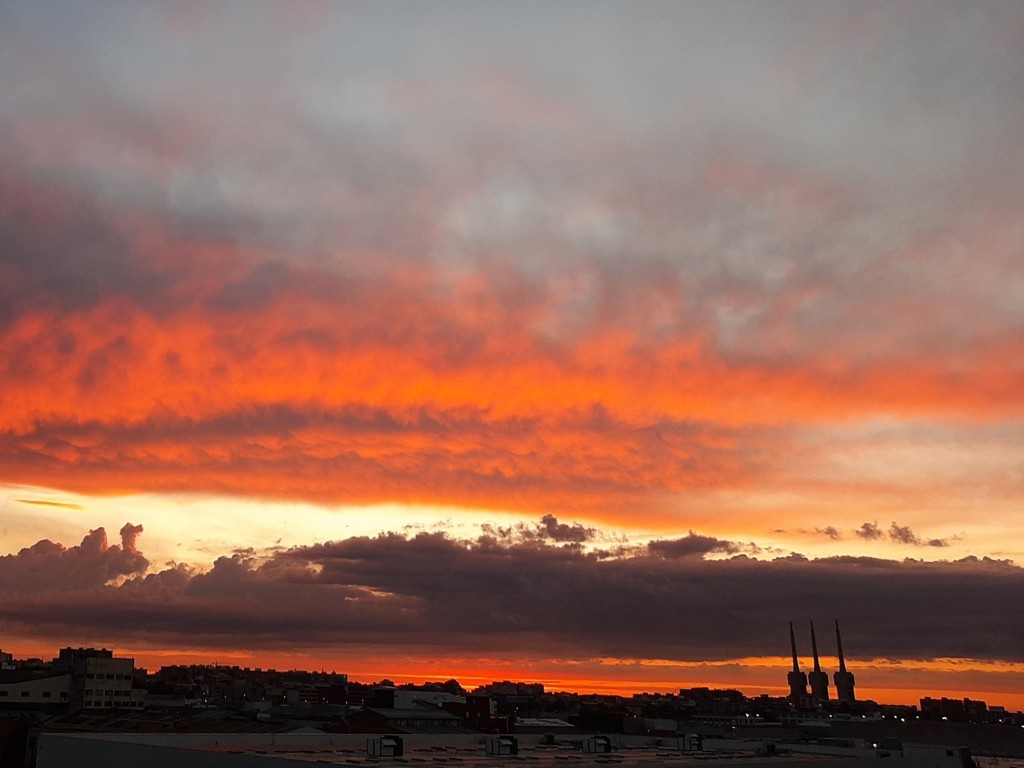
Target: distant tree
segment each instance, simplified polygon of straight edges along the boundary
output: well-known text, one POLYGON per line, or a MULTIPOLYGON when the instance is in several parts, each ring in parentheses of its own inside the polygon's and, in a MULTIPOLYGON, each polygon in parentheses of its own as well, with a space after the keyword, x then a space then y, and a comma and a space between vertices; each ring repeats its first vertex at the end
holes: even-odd
POLYGON ((466 691, 456 679, 449 679, 441 685, 441 690, 458 696, 462 696, 466 695, 466 691))

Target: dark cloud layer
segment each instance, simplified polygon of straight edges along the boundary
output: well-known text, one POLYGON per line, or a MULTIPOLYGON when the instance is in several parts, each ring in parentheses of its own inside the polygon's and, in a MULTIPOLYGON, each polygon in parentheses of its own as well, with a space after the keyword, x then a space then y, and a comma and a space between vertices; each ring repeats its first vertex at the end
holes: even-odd
MULTIPOLYGON (((19 635, 158 643, 162 647, 196 643, 221 648, 343 648, 376 644, 395 650, 430 646, 438 653, 523 651, 538 654, 707 660, 785 654, 787 620, 842 620, 850 656, 921 659, 944 657, 1015 660, 1024 652, 1019 631, 1024 594, 1024 570, 1007 562, 970 558, 952 562, 891 561, 862 557, 755 559, 742 555, 708 561, 701 554, 733 552, 736 544, 692 533, 682 539, 653 542, 649 550, 587 553, 572 534, 567 545, 548 535, 515 542, 488 534, 475 541, 456 540, 443 533, 358 537, 289 549, 259 560, 241 553, 220 558, 207 573, 180 566, 153 572, 134 544, 141 527, 125 525, 120 546, 106 546, 103 530, 92 531, 79 546, 67 549, 47 541, 0 559, 0 582, 5 585, 4 617, 9 630, 19 635)), ((551 518, 536 526, 541 532, 564 525, 551 518)))

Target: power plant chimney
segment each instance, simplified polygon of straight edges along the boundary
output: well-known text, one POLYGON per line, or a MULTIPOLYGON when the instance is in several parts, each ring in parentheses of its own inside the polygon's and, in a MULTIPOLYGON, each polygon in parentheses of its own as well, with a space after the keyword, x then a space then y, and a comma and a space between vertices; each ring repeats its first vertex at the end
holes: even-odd
POLYGON ((810 622, 810 626, 813 658, 813 670, 808 676, 812 698, 819 701, 829 701, 829 687, 828 674, 821 670, 813 622, 810 622))
POLYGON ((787 678, 790 690, 789 698, 795 702, 798 702, 807 697, 807 675, 800 671, 799 666, 794 631, 792 621, 790 621, 789 626, 791 642, 793 669, 788 673, 787 678))
POLYGON ((836 620, 835 625, 838 654, 839 670, 833 676, 838 701, 846 703, 855 702, 855 678, 853 674, 847 671, 838 621, 836 620))

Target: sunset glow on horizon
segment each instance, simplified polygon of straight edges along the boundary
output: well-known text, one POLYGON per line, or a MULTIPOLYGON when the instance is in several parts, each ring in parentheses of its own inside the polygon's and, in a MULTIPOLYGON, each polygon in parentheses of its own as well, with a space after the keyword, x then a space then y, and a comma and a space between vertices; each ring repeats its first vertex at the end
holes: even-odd
POLYGON ((583 691, 670 690, 697 684, 784 693, 788 623, 842 624, 859 691, 895 702, 952 692, 1023 710, 1024 533, 1024 10, 1018 3, 830 2, 472 3, 304 2, 80 4, 15 0, 0 10, 0 649, 47 656, 63 644, 112 646, 148 665, 186 661, 332 668, 361 679, 523 678, 583 691))

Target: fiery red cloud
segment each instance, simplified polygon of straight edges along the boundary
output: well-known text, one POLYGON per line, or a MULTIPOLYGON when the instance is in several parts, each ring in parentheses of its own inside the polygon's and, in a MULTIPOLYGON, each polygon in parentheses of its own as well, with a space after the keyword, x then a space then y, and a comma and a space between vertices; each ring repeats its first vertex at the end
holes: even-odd
MULTIPOLYGON (((981 422, 1020 417, 1024 387, 1020 336, 1012 331, 939 351, 879 348, 860 361, 836 357, 825 339, 784 357, 731 353, 701 320, 701 307, 687 307, 684 276, 655 268, 627 276, 590 267, 560 277, 585 282, 590 309, 572 327, 553 336, 547 330, 565 310, 558 283, 508 270, 485 270, 454 280, 425 264, 369 277, 335 267, 295 263, 173 238, 166 230, 109 224, 118 214, 66 189, 56 203, 39 180, 8 187, 2 212, 15 234, 16 256, 5 268, 8 317, 0 331, 4 396, 0 406, 0 469, 9 481, 62 487, 95 494, 147 490, 210 491, 334 502, 409 501, 531 510, 574 509, 607 515, 626 507, 656 511, 664 495, 688 488, 743 488, 778 472, 777 453, 800 454, 796 428, 854 422, 882 414, 981 422), (673 313, 668 326, 656 315, 667 304, 673 313), (83 218, 95 243, 81 241, 83 218)), ((786 318, 760 329, 762 335, 785 333, 786 318)))

